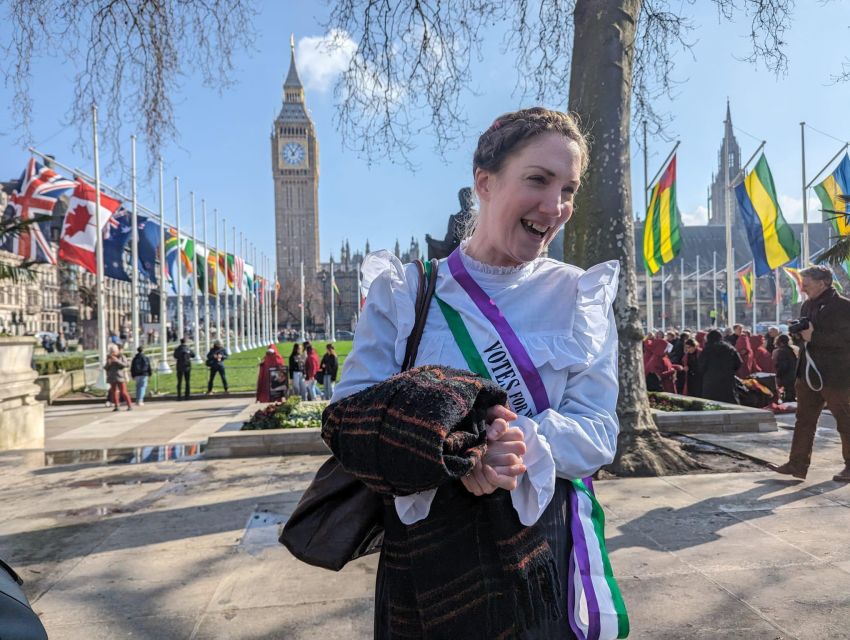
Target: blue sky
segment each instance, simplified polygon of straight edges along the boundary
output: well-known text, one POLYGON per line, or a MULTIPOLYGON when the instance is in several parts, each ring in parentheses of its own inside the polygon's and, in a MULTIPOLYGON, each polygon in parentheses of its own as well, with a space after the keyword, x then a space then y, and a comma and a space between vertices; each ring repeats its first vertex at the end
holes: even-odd
MULTIPOLYGON (((183 219, 188 215, 188 193, 193 191, 228 219, 228 229, 234 222, 262 252, 274 254, 273 190, 271 177, 269 131, 281 104, 281 87, 289 66, 289 34, 296 36, 300 72, 319 137, 321 166, 319 197, 321 254, 324 261, 332 251, 338 257, 341 240, 349 239, 353 250, 362 247, 368 237, 372 248, 391 248, 398 237, 404 248, 412 235, 424 245, 425 233, 443 237, 447 216, 457 210, 457 190, 470 182, 471 155, 478 136, 499 113, 532 103, 512 94, 516 79, 512 60, 499 52, 502 33, 495 31, 485 44, 485 60, 474 65, 473 93, 463 97, 469 123, 467 139, 442 159, 427 136, 420 137, 412 158, 418 167, 416 173, 387 161, 367 164, 342 146, 336 127, 333 85, 340 62, 316 55, 315 42, 322 37, 326 6, 307 2, 268 2, 261 3, 254 51, 238 55, 239 85, 221 95, 202 86, 199 77, 187 76, 176 99, 175 117, 180 139, 165 150, 167 220, 173 220, 173 176, 180 175, 183 219)), ((849 138, 850 83, 834 84, 829 80, 850 57, 846 44, 850 20, 848 2, 799 2, 793 27, 786 35, 790 66, 783 78, 738 59, 749 54, 748 22, 720 23, 712 3, 702 1, 683 8, 695 21, 693 57, 688 52, 677 56, 675 100, 660 103, 673 117, 670 135, 681 140, 678 163, 678 197, 685 224, 705 222, 706 189, 716 168, 727 96, 743 158, 748 158, 763 138, 786 219, 801 221, 800 121, 828 135, 806 130, 807 170, 810 178, 849 138)), ((76 133, 61 124, 70 102, 73 63, 42 57, 35 60, 33 145, 67 164, 91 172, 91 160, 72 148, 76 133)), ((0 180, 18 176, 29 156, 6 127, 0 126, 0 180)), ((632 170, 635 208, 642 208, 643 158, 633 135, 632 170)), ((650 173, 654 173, 673 144, 650 139, 650 173)), ((157 209, 157 185, 140 184, 140 202, 157 209)), ((104 165, 101 179, 119 185, 122 176, 104 165)), ((8 88, 0 87, 4 105, 12 99, 8 88)))

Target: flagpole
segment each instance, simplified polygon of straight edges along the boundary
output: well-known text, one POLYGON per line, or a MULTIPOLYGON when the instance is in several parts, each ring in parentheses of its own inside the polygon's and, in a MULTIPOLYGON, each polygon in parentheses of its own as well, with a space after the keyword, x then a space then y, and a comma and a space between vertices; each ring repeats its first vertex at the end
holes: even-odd
POLYGON ((106 351, 106 307, 104 286, 103 243, 102 235, 103 227, 101 209, 101 195, 98 140, 97 130, 98 124, 96 103, 91 106, 92 118, 93 152, 95 170, 95 213, 96 235, 96 293, 98 314, 97 321, 97 342, 99 362, 99 369, 98 378, 95 384, 95 389, 108 389, 105 377, 106 351))
POLYGON ((141 343, 140 338, 139 299, 138 260, 138 244, 137 187, 136 164, 136 135, 131 135, 131 186, 132 202, 131 223, 132 227, 131 236, 131 263, 132 267, 131 280, 131 297, 133 345, 135 351, 141 343))
POLYGON ((802 203, 803 217, 802 240, 802 264, 804 268, 808 265, 809 259, 809 241, 808 218, 807 196, 806 177, 805 146, 805 122, 800 122, 801 130, 801 157, 802 179, 802 203))
POLYGON ((684 259, 680 257, 680 331, 685 329, 685 309, 684 286, 684 259))
POLYGON ((233 319, 233 343, 234 353, 238 353, 242 351, 239 339, 239 325, 238 302, 238 287, 236 270, 238 246, 236 239, 236 230, 235 225, 232 225, 232 241, 233 263, 233 290, 231 303, 233 319))
POLYGON ((203 232, 204 238, 204 250, 203 265, 202 265, 204 276, 204 290, 203 294, 204 300, 204 346, 205 344, 204 354, 208 353, 210 349, 210 328, 209 317, 210 313, 209 298, 210 277, 209 270, 209 257, 210 252, 207 237, 207 215, 205 199, 202 199, 203 232))
POLYGON ((223 254, 224 270, 224 290, 223 313, 225 340, 225 348, 228 354, 232 353, 230 338, 230 322, 228 280, 228 261, 227 246, 226 219, 222 218, 223 254))
POLYGON ((334 263, 331 255, 330 262, 331 306, 330 313, 330 338, 331 342, 335 342, 335 312, 336 296, 334 288, 335 287, 334 270, 334 263))
POLYGON ((242 271, 239 284, 239 292, 242 294, 237 298, 238 302, 237 308, 238 314, 241 318, 240 325, 240 339, 242 350, 247 350, 249 347, 247 340, 246 292, 245 281, 245 266, 246 262, 245 258, 244 241, 243 231, 239 231, 239 249, 241 256, 242 271))
POLYGON ((665 271, 663 263, 660 270, 661 276, 661 319, 662 331, 666 331, 666 294, 665 271))
POLYGON ((160 209, 159 213, 160 229, 160 337, 161 348, 160 361, 158 367, 158 372, 162 374, 167 374, 172 372, 167 360, 167 306, 165 248, 165 220, 164 197, 164 175, 162 158, 159 158, 159 199, 160 209))
POLYGON ((271 260, 269 260, 269 270, 274 269, 273 295, 270 298, 270 302, 273 304, 271 316, 272 324, 271 330, 272 330, 273 339, 277 341, 279 326, 279 282, 277 272, 277 263, 272 264, 271 260))
POLYGON ((266 274, 266 278, 264 278, 264 328, 267 340, 272 341, 274 332, 273 326, 272 293, 270 286, 270 281, 268 277, 271 271, 271 259, 264 255, 264 271, 266 274))
POLYGON ((256 286, 258 271, 253 243, 246 240, 247 253, 251 256, 253 274, 252 281, 248 299, 249 303, 251 342, 254 348, 262 346, 256 328, 256 286))
POLYGON ((774 270, 774 278, 776 290, 776 298, 775 323, 778 326, 780 322, 780 307, 782 300, 781 289, 781 285, 779 275, 779 267, 774 270))
POLYGON ((301 261, 300 266, 300 341, 302 342, 306 340, 305 331, 305 321, 304 298, 304 276, 303 261, 301 261))
MULTIPOLYGON (((270 336, 276 336, 277 330, 277 312, 276 301, 273 305, 274 298, 272 294, 276 295, 276 289, 273 293, 272 288, 271 280, 267 279, 265 282, 268 294, 266 298, 267 302, 267 329, 270 336)), ((271 274, 276 267, 276 261, 274 266, 271 257, 266 256, 266 270, 267 274, 271 274)), ((275 281, 277 277, 275 274, 275 281)))
POLYGON ((195 197, 194 191, 190 192, 191 202, 191 222, 193 247, 191 259, 192 265, 192 271, 195 276, 191 278, 192 286, 193 328, 193 337, 195 356, 192 360, 197 363, 203 362, 198 352, 200 351, 200 340, 198 298, 198 284, 197 261, 198 245, 196 232, 195 197))
POLYGON ((260 329, 261 333, 264 337, 264 342, 269 342, 270 327, 270 323, 268 319, 268 310, 270 301, 268 295, 268 261, 266 256, 261 251, 260 260, 263 266, 262 297, 262 302, 260 305, 260 329))
POLYGON ((701 331, 701 303, 700 280, 700 257, 697 253, 696 260, 696 330, 701 331))
POLYGON ((734 252, 732 242, 732 216, 731 189, 729 172, 728 151, 728 139, 724 136, 723 149, 724 187, 725 221, 724 219, 726 251, 727 308, 727 312, 726 316, 727 327, 734 325, 735 321, 734 270, 734 252))
POLYGON ((222 341, 221 322, 221 316, 220 291, 218 285, 218 279, 219 265, 218 267, 219 253, 218 218, 217 209, 214 210, 215 247, 215 259, 213 262, 213 268, 214 274, 213 276, 215 292, 215 308, 216 330, 216 340, 222 341))
MULTIPOLYGON (((644 233, 646 233, 646 226, 648 219, 648 194, 649 190, 648 177, 648 160, 647 133, 646 120, 643 123, 643 149, 644 171, 644 233)), ((646 328, 647 332, 652 330, 654 315, 654 310, 652 282, 652 275, 647 267, 645 274, 646 312, 646 328)), ((360 295, 359 286, 359 267, 358 269, 358 310, 359 308, 360 295)))
POLYGON ((753 262, 751 278, 752 286, 752 302, 753 306, 752 321, 752 330, 753 334, 757 333, 756 324, 757 326, 757 287, 758 279, 756 276, 754 263, 753 262))
POLYGON ((175 186, 175 212, 176 220, 177 250, 175 260, 175 274, 173 274, 177 299, 176 311, 177 337, 178 342, 185 337, 185 333, 183 311, 182 278, 181 270, 182 254, 180 227, 180 210, 179 177, 175 176, 174 180, 175 186))
POLYGON ((717 307, 717 290, 716 286, 717 282, 717 252, 713 250, 713 262, 712 285, 712 300, 714 315, 714 321, 711 325, 715 328, 719 327, 719 315, 717 307))
MULTIPOLYGON (((363 262, 359 262, 356 266, 356 277, 357 291, 355 321, 355 327, 352 329, 356 329, 356 324, 359 324, 362 297, 361 288, 361 278, 360 267, 363 262)), ((650 322, 647 327, 647 332, 651 331, 652 326, 651 323, 651 316, 649 316, 650 322)), ((651 296, 651 289, 650 291, 650 298, 651 296)), ((651 284, 651 278, 650 280, 650 286, 651 284)))

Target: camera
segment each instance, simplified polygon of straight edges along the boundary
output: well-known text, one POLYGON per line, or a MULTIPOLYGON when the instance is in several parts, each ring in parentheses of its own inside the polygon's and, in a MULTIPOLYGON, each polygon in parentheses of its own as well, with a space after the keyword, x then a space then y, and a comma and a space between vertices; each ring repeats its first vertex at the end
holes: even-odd
POLYGON ((810 328, 810 323, 807 317, 802 317, 798 320, 792 320, 788 327, 788 332, 798 334, 810 328))

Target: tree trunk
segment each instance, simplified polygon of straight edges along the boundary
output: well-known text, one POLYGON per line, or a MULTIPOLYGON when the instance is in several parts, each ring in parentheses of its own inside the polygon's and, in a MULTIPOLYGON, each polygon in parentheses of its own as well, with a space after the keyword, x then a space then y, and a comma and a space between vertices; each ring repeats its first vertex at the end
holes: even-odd
POLYGON ((642 355, 643 328, 638 314, 630 169, 630 109, 632 70, 637 21, 641 11, 641 0, 577 0, 574 11, 574 36, 569 94, 569 110, 578 114, 585 129, 591 137, 590 168, 577 195, 575 214, 565 229, 565 260, 585 268, 606 260, 619 260, 621 268, 614 309, 619 337, 619 395, 617 409, 621 427, 617 455, 609 470, 618 475, 660 475, 690 470, 699 467, 674 441, 663 439, 652 421, 645 383, 642 355))

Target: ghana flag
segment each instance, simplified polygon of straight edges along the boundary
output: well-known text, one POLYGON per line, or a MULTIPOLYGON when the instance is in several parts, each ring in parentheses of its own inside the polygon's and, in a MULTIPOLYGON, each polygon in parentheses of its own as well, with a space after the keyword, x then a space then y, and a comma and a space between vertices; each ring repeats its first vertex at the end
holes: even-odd
POLYGON ((645 266, 647 271, 651 274, 657 273, 662 265, 674 259, 680 250, 681 242, 680 228, 681 224, 679 211, 676 202, 676 156, 674 155, 658 182, 652 189, 652 194, 645 222, 643 252, 645 266))
POLYGON ((824 221, 829 220, 831 223, 836 235, 841 236, 850 235, 850 203, 841 196, 850 196, 850 156, 846 154, 833 173, 829 175, 826 179, 814 187, 816 193, 822 204, 823 216, 824 221))
POLYGON ((790 262, 800 255, 800 245, 792 230, 785 220, 778 202, 773 179, 765 155, 762 154, 752 172, 747 175, 743 182, 734 187, 742 220, 745 226, 754 261, 755 276, 758 277, 770 274, 774 269, 790 262))

